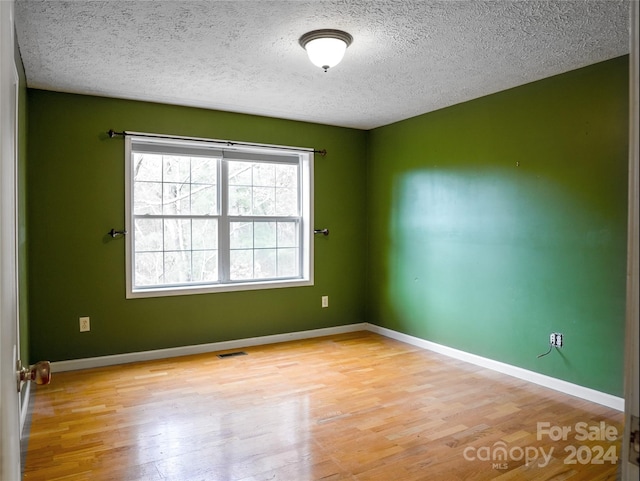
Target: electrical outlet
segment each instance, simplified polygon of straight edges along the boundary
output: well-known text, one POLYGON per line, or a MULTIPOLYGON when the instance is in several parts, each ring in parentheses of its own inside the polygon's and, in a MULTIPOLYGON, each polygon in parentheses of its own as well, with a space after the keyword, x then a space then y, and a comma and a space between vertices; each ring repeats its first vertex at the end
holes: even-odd
POLYGON ((322 296, 321 301, 321 307, 324 308, 328 308, 329 306, 329 297, 327 296, 322 296))
POLYGON ((551 333, 550 336, 550 345, 556 347, 563 347, 563 334, 561 333, 551 333))
POLYGON ((81 317, 80 316, 79 321, 80 332, 86 332, 90 331, 90 317, 81 317))

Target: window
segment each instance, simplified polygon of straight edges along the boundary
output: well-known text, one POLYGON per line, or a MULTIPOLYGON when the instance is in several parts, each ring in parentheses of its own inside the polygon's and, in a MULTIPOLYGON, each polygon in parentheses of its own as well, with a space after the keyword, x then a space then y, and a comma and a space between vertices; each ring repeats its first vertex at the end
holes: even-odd
POLYGON ((207 142, 128 136, 126 140, 127 176, 127 298, 312 285, 312 172, 313 152, 304 150, 296 151, 271 147, 221 147, 207 142))

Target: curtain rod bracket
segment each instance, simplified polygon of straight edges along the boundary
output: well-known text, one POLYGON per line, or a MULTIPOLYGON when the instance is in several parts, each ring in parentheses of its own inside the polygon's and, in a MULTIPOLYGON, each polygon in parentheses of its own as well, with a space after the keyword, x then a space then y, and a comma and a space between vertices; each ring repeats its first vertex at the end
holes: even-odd
POLYGON ((324 236, 328 236, 329 234, 329 229, 325 228, 323 229, 316 229, 314 230, 314 234, 323 234, 324 236))
POLYGON ((108 235, 109 235, 113 238, 117 238, 117 237, 126 235, 127 233, 127 231, 126 230, 118 231, 112 228, 107 234, 108 235))
POLYGON ((117 132, 112 129, 111 129, 106 133, 108 134, 110 138, 114 138, 114 137, 119 135, 124 136, 124 132, 117 132))

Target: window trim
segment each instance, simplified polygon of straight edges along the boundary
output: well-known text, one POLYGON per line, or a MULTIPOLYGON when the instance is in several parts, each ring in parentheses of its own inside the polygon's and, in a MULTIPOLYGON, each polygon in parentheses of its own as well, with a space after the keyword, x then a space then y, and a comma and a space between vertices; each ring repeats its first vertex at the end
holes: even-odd
MULTIPOLYGON (((200 284, 162 287, 134 288, 133 281, 134 234, 132 205, 134 184, 132 174, 132 155, 134 142, 175 146, 184 145, 187 151, 195 146, 200 147, 197 141, 168 140, 131 135, 125 135, 125 230, 131 234, 126 236, 125 263, 126 299, 174 296, 282 288, 310 286, 314 285, 314 236, 313 232, 314 194, 313 172, 314 168, 314 151, 310 149, 269 145, 260 146, 232 145, 228 147, 211 147, 202 142, 201 149, 217 153, 229 152, 228 160, 249 160, 252 154, 255 160, 267 160, 276 156, 298 156, 300 199, 300 228, 301 232, 300 261, 301 277, 293 278, 244 281, 237 281, 215 284, 200 284)), ((223 187, 222 178, 225 163, 221 161, 219 169, 219 198, 227 195, 227 189, 223 187)), ((221 210, 226 204, 224 201, 219 205, 221 210)), ((248 216, 246 220, 253 219, 258 216, 248 216)), ((217 249, 224 248, 220 244, 217 249)))

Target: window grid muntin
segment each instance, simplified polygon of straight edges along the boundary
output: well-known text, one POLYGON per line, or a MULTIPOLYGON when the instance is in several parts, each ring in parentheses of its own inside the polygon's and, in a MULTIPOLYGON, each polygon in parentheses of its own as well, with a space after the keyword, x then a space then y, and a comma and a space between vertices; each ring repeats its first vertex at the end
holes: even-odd
MULTIPOLYGON (((132 178, 133 185, 134 215, 142 215, 135 211, 137 204, 135 200, 135 186, 159 184, 160 190, 160 215, 183 215, 179 213, 172 213, 167 211, 168 206, 177 204, 175 202, 167 202, 166 191, 165 186, 182 186, 187 185, 189 190, 188 194, 181 198, 177 198, 177 200, 188 198, 189 202, 189 215, 193 215, 193 196, 194 198, 193 185, 205 186, 205 189, 198 190, 196 194, 209 187, 219 191, 220 173, 218 166, 220 159, 213 157, 209 157, 189 155, 166 154, 143 152, 138 152, 134 150, 132 153, 133 158, 132 169, 136 167, 136 157, 141 157, 141 162, 145 155, 156 157, 160 157, 160 178, 150 180, 146 179, 138 180, 134 174, 132 178), (184 159, 189 159, 189 169, 188 182, 183 180, 165 179, 166 167, 171 158, 184 159), (215 163, 215 177, 212 182, 193 182, 194 177, 193 166, 194 161, 196 162, 204 160, 215 163)), ((214 196, 216 202, 214 207, 210 211, 202 215, 217 215, 220 210, 219 196, 214 196)))
POLYGON ((301 210, 302 186, 302 180, 300 164, 287 162, 288 163, 270 161, 250 160, 223 159, 223 163, 227 165, 225 176, 225 183, 228 201, 231 188, 245 188, 250 190, 250 203, 251 209, 249 213, 245 214, 236 212, 232 212, 232 207, 229 201, 223 210, 227 215, 234 216, 254 216, 287 217, 291 216, 300 217, 301 210), (274 191, 273 199, 274 205, 274 212, 270 214, 264 214, 256 213, 255 209, 256 203, 256 189, 269 189, 274 191), (278 192, 290 191, 294 189, 297 193, 295 201, 295 210, 291 213, 278 214, 277 210, 278 206, 278 192), (252 166, 250 170, 250 183, 232 183, 229 171, 229 166, 235 164, 249 164, 252 166), (289 167, 295 169, 295 189, 287 187, 279 187, 278 182, 277 173, 278 167, 289 167), (274 180, 272 185, 265 185, 255 182, 256 172, 255 166, 274 166, 274 180))
MULTIPOLYGON (((203 218, 219 218, 219 211, 220 159, 211 156, 191 155, 182 155, 174 153, 150 152, 146 151, 140 152, 133 148, 131 154, 131 168, 133 172, 138 165, 138 159, 142 162, 146 154, 160 157, 160 178, 151 180, 137 180, 136 175, 132 172, 131 182, 132 210, 132 222, 134 229, 134 233, 132 241, 132 254, 133 262, 131 268, 132 284, 134 289, 147 289, 195 285, 200 283, 193 280, 194 269, 193 242, 193 220, 203 218), (200 160, 204 159, 215 164, 215 176, 213 183, 206 183, 199 182, 195 185, 207 185, 216 189, 216 202, 211 211, 214 215, 193 215, 193 158, 200 160), (135 230, 139 219, 161 219, 160 233, 162 250, 152 252, 137 250, 135 230), (136 208, 138 204, 136 198, 136 186, 147 183, 152 184, 160 184, 160 214, 136 214, 136 208), (139 275, 137 254, 160 253, 162 257, 162 269, 159 277, 160 283, 150 284, 138 284, 139 275), (179 219, 189 220, 190 240, 190 249, 167 249, 166 234, 166 220, 179 219), (189 214, 167 214, 165 208, 168 204, 165 195, 165 185, 188 185, 188 196, 182 197, 188 199, 188 206, 189 214), (168 275, 168 255, 176 253, 188 253, 189 259, 189 268, 187 276, 190 280, 185 282, 166 282, 168 275), (177 182, 172 179, 165 179, 171 158, 182 159, 189 159, 188 182, 177 182)), ((221 282, 218 273, 218 278, 215 282, 210 280, 202 284, 213 284, 221 282)))
MULTIPOLYGON (((290 217, 286 218, 280 217, 271 217, 267 218, 261 217, 236 216, 234 217, 229 217, 229 225, 236 223, 248 223, 252 224, 252 247, 238 248, 229 247, 229 253, 244 251, 252 251, 253 279, 292 279, 301 277, 301 219, 300 217, 290 217), (275 250, 276 257, 275 261, 276 276, 265 278, 261 277, 255 278, 255 267, 256 251, 266 251, 269 250, 275 250), (255 223, 262 223, 264 224, 275 223, 275 245, 267 247, 256 247, 255 223), (279 262, 278 253, 286 249, 292 249, 297 251, 297 258, 295 263, 297 272, 295 275, 278 275, 279 270, 278 267, 279 262), (295 229, 296 245, 292 246, 279 246, 278 233, 278 224, 292 223, 295 224, 295 229)), ((233 278, 230 273, 229 282, 245 282, 252 278, 233 278)), ((232 236, 229 236, 230 241, 232 236)))
MULTIPOLYGON (((203 253, 215 251, 220 252, 220 247, 216 238, 217 248, 194 248, 193 221, 204 220, 215 220, 219 225, 219 216, 188 216, 184 215, 176 216, 145 215, 141 216, 133 216, 134 230, 138 220, 161 220, 160 234, 161 240, 161 248, 156 250, 143 249, 139 250, 135 247, 136 238, 134 237, 134 247, 133 252, 134 256, 141 254, 162 254, 162 263, 163 269, 162 279, 166 279, 166 254, 182 253, 188 253, 191 257, 189 274, 193 278, 194 268, 194 260, 193 253, 203 253), (165 220, 189 220, 190 240, 189 245, 189 249, 166 248, 165 220)), ((218 277, 217 281, 210 280, 205 282, 191 281, 183 283, 178 283, 164 282, 157 284, 138 284, 136 277, 137 273, 135 257, 132 272, 134 279, 134 286, 138 289, 145 289, 165 287, 173 287, 185 285, 208 284, 216 284, 220 282, 219 267, 219 255, 215 253, 218 258, 217 263, 218 277)), ((218 224, 215 231, 219 230, 218 224)))
POLYGON ((223 179, 227 196, 227 204, 223 206, 222 216, 228 216, 224 224, 230 228, 227 238, 231 244, 231 223, 246 222, 251 222, 253 226, 252 249, 233 249, 230 244, 227 251, 229 256, 228 263, 229 270, 228 276, 225 280, 226 283, 243 282, 258 282, 262 280, 297 279, 302 277, 303 255, 302 217, 301 215, 303 190, 302 170, 299 162, 295 164, 243 159, 223 159, 224 170, 223 179), (268 278, 256 277, 256 251, 267 250, 255 247, 255 222, 262 222, 289 222, 294 221, 297 226, 297 245, 296 274, 292 276, 278 276, 278 250, 276 246, 276 275, 268 278), (254 213, 255 199, 255 188, 273 188, 276 193, 274 197, 274 209, 277 209, 277 197, 278 183, 277 166, 288 166, 295 169, 294 179, 297 192, 295 206, 295 215, 267 215, 254 213), (231 206, 228 200, 230 187, 245 187, 251 189, 250 203, 252 214, 231 214, 231 206), (251 251, 253 277, 235 278, 231 271, 233 265, 232 252, 251 251), (230 169, 231 165, 250 165, 249 183, 232 183, 230 169), (263 185, 256 181, 256 170, 254 166, 272 165, 274 169, 274 176, 273 185, 263 185))

